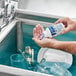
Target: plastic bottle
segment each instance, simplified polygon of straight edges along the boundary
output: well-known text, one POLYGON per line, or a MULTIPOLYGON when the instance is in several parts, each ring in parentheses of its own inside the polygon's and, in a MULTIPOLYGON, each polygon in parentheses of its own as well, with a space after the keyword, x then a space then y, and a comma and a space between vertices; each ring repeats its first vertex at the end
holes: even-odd
POLYGON ((51 38, 60 34, 65 27, 62 23, 59 23, 55 25, 51 25, 50 27, 47 27, 45 31, 41 34, 40 39, 46 38, 49 37, 51 38))

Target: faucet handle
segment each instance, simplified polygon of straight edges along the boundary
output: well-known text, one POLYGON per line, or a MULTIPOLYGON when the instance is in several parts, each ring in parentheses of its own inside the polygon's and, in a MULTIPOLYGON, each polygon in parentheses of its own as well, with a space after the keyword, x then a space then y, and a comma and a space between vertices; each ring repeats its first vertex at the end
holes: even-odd
POLYGON ((5 4, 5 0, 0 0, 0 8, 4 8, 5 4))
POLYGON ((0 9, 1 10, 0 13, 0 18, 2 18, 2 10, 0 9))
POLYGON ((8 14, 8 4, 6 4, 4 10, 4 17, 9 17, 7 16, 8 14))

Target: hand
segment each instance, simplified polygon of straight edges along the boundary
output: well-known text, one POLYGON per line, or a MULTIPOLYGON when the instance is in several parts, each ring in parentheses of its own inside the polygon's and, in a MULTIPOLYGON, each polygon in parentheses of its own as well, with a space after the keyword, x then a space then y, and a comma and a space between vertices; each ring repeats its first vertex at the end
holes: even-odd
POLYGON ((62 23, 65 25, 65 28, 62 32, 62 34, 64 34, 70 31, 76 30, 76 21, 74 21, 69 18, 64 18, 60 19, 53 24, 62 23))
POLYGON ((36 26, 33 30, 33 37, 36 38, 40 39, 40 35, 42 34, 44 30, 42 26, 40 24, 36 25, 36 26))
POLYGON ((54 39, 45 38, 41 40, 36 38, 33 38, 34 41, 41 47, 45 47, 52 48, 56 48, 58 44, 59 41, 58 41, 54 39))
POLYGON ((42 38, 44 39, 40 40, 40 36, 44 30, 42 26, 40 25, 38 25, 34 28, 33 33, 33 40, 41 47, 56 48, 56 46, 54 45, 58 44, 58 41, 54 39, 46 38, 42 38))

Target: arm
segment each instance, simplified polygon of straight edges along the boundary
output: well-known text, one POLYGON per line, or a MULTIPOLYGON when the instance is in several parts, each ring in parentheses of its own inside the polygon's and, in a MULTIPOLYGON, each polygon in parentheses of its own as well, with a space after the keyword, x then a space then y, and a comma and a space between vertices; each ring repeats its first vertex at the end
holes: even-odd
MULTIPOLYGON (((74 54, 76 54, 76 41, 69 41, 71 42, 67 41, 60 41, 56 44, 55 45, 53 48, 54 48, 66 51, 67 52, 74 54)), ((51 46, 51 45, 50 44, 50 46, 51 46)))
MULTIPOLYGON (((58 41, 54 39, 45 38, 41 40, 39 38, 40 34, 43 32, 43 28, 39 25, 35 27, 33 31, 33 36, 34 36, 33 40, 41 47, 46 47, 51 48, 60 49, 68 52, 74 54, 76 54, 76 41, 73 42, 73 41, 68 42, 70 41, 58 41)), ((61 19, 55 22, 55 24, 59 23, 63 23, 65 26, 66 27, 64 31, 63 30, 63 34, 70 31, 76 30, 76 21, 72 21, 72 20, 68 18, 64 18, 62 19, 61 19)))
POLYGON ((40 47, 44 47, 45 49, 45 47, 49 48, 53 48, 63 50, 70 53, 75 54, 76 54, 76 41, 58 41, 54 39, 51 39, 45 38, 41 40, 36 38, 33 38, 33 39, 40 47))

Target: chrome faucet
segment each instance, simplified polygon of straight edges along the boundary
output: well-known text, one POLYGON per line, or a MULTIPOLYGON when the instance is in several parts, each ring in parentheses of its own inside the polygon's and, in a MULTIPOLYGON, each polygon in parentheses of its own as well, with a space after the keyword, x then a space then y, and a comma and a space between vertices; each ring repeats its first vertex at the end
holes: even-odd
POLYGON ((2 29, 3 28, 9 23, 8 16, 7 11, 8 13, 8 4, 6 4, 3 11, 2 12, 2 18, 3 20, 1 25, 0 26, 0 32, 2 29))
POLYGON ((14 7, 15 6, 10 4, 12 3, 7 3, 4 7, 2 12, 1 13, 1 17, 3 20, 1 25, 0 26, 0 32, 2 29, 3 28, 7 25, 13 20, 11 19, 14 19, 15 12, 14 7), (8 13, 9 11, 9 6, 10 8, 10 13, 8 13))
POLYGON ((3 20, 3 24, 7 25, 8 23, 8 5, 10 4, 6 4, 4 10, 3 20))

